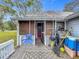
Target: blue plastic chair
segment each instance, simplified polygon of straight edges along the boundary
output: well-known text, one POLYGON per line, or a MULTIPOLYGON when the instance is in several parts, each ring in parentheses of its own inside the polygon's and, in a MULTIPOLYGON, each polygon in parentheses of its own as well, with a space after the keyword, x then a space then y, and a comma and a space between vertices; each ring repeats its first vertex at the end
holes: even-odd
POLYGON ((22 42, 24 44, 33 44, 32 34, 27 34, 23 36, 27 37, 23 39, 22 42))

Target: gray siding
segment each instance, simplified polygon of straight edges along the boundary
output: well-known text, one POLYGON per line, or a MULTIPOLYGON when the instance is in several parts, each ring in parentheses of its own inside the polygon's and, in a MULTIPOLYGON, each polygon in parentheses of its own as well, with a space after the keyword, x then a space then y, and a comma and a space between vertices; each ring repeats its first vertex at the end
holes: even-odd
POLYGON ((67 29, 70 30, 72 26, 72 30, 73 32, 72 33, 78 36, 79 36, 79 17, 72 19, 68 21, 67 25, 67 29))

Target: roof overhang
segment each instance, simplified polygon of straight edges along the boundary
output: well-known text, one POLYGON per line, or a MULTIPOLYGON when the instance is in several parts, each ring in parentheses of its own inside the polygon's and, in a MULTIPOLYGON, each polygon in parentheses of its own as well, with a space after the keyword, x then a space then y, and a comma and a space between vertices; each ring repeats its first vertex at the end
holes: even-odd
POLYGON ((18 18, 14 18, 15 20, 22 21, 35 21, 40 20, 43 21, 41 20, 52 21, 64 21, 64 18, 54 17, 22 17, 24 18, 19 17, 18 18))
POLYGON ((79 13, 74 13, 70 15, 65 18, 67 21, 73 18, 78 17, 79 17, 79 13))
POLYGON ((16 17, 12 18, 15 20, 22 21, 29 21, 34 20, 32 21, 42 20, 51 21, 49 20, 54 21, 66 21, 66 17, 71 14, 73 13, 65 12, 60 12, 62 13, 58 12, 60 13, 27 13, 26 16, 20 17, 16 17))

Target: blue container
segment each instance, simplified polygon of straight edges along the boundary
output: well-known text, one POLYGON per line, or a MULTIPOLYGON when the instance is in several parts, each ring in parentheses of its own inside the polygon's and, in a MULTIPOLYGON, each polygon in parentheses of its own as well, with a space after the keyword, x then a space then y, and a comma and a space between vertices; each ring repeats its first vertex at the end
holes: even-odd
POLYGON ((68 47, 73 50, 76 50, 76 41, 70 40, 68 40, 68 47))
POLYGON ((66 38, 64 42, 65 45, 69 48, 73 50, 76 50, 76 39, 70 36, 71 37, 66 38))
POLYGON ((79 40, 77 40, 76 43, 76 51, 79 51, 79 40))
POLYGON ((64 45, 68 46, 68 38, 65 38, 64 41, 64 45))
POLYGON ((79 40, 76 40, 76 38, 68 37, 69 38, 65 38, 64 43, 67 47, 77 52, 78 50, 79 52, 79 40))
POLYGON ((78 45, 76 51, 79 51, 79 47, 78 45))

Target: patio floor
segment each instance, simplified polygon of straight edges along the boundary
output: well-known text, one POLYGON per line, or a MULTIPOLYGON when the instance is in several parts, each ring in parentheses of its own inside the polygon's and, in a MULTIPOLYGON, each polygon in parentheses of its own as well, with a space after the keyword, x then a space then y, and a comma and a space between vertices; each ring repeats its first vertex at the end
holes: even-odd
POLYGON ((66 54, 62 54, 62 57, 58 57, 49 49, 43 45, 41 46, 30 46, 32 45, 28 46, 23 46, 25 45, 21 46, 21 47, 16 49, 15 53, 11 56, 10 55, 9 59, 70 59, 68 55, 66 54))

